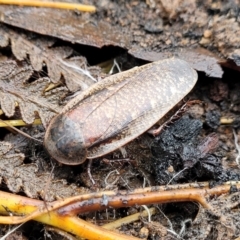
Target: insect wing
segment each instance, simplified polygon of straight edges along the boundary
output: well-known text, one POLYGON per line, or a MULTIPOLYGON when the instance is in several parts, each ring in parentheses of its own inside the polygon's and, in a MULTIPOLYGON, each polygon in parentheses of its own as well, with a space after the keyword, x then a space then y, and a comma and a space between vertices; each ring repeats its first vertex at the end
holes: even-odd
MULTIPOLYGON (((160 61, 153 64, 133 76, 128 78, 127 82, 110 97, 107 100, 112 107, 110 111, 114 112, 110 124, 100 138, 96 140, 88 150, 88 158, 95 158, 104 155, 117 149, 140 135, 147 130, 157 122, 169 111, 192 89, 196 82, 197 78, 197 73, 184 61, 177 59, 167 59, 169 60, 160 61)), ((101 112, 108 111, 108 107, 104 108, 104 103, 99 110, 101 112)))

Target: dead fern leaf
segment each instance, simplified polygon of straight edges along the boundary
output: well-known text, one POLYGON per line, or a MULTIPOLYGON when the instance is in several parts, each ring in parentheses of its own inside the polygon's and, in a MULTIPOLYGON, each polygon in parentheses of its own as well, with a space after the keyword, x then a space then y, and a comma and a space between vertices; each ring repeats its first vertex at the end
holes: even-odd
POLYGON ((96 67, 87 67, 87 63, 86 59, 82 57, 77 59, 75 57, 70 63, 68 58, 74 51, 69 47, 52 47, 55 41, 56 40, 41 37, 37 36, 30 38, 27 35, 18 33, 13 30, 8 28, 5 26, 0 29, 0 46, 5 47, 9 41, 11 44, 12 51, 16 58, 21 61, 27 59, 28 55, 33 68, 36 72, 41 70, 43 65, 47 64, 48 74, 52 82, 55 83, 59 82, 62 75, 63 75, 65 79, 66 85, 70 91, 74 92, 81 89, 82 90, 86 89, 96 81, 94 77, 92 76, 91 71, 96 72, 97 69, 97 75, 101 74, 100 73, 100 68, 96 67))
POLYGON ((66 93, 66 88, 62 87, 47 93, 44 93, 45 88, 49 85, 50 79, 46 77, 37 80, 30 83, 26 82, 31 76, 33 72, 33 68, 24 63, 22 67, 18 67, 17 63, 11 60, 11 61, 0 62, 0 101, 1 107, 3 111, 7 117, 12 117, 15 111, 16 103, 18 104, 22 117, 23 121, 29 124, 33 123, 37 112, 40 117, 44 126, 46 126, 48 122, 55 114, 59 112, 61 108, 59 105, 59 99, 63 94, 64 90, 66 93))
POLYGON ((0 184, 3 180, 11 192, 16 193, 23 191, 29 197, 33 198, 37 198, 41 197, 48 201, 52 201, 57 199, 71 196, 79 194, 87 191, 83 188, 78 188, 75 184, 67 185, 67 181, 63 180, 52 180, 53 176, 52 177, 50 172, 42 174, 38 174, 38 166, 35 164, 24 164, 23 162, 25 158, 24 154, 20 153, 10 153, 13 147, 11 143, 2 141, 0 143, 0 184), (50 177, 51 183, 47 186, 46 186, 49 180, 50 177), (45 185, 47 191, 44 193, 45 185))

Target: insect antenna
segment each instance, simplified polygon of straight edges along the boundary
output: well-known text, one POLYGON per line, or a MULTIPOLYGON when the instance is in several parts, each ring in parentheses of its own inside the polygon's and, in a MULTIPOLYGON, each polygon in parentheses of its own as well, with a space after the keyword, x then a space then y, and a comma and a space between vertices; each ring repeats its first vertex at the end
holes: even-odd
POLYGON ((177 120, 182 117, 182 116, 192 105, 196 104, 200 104, 203 102, 199 100, 190 100, 192 101, 187 101, 186 103, 182 105, 182 107, 175 112, 170 118, 169 120, 168 120, 164 123, 158 128, 153 130, 149 130, 148 132, 155 136, 159 135, 162 131, 169 127, 169 125, 174 123, 177 120))

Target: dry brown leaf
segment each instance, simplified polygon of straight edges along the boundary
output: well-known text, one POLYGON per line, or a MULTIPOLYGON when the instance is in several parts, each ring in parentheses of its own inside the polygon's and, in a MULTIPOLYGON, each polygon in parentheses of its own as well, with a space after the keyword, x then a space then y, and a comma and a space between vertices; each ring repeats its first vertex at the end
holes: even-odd
POLYGON ((32 67, 23 62, 23 66, 19 67, 15 61, 7 61, 3 62, 0 62, 0 101, 1 107, 3 111, 8 118, 14 116, 16 103, 18 103, 19 108, 23 119, 27 124, 32 124, 38 112, 44 126, 46 126, 48 122, 54 115, 60 111, 59 100, 62 96, 64 91, 65 93, 67 88, 61 87, 50 92, 44 93, 44 91, 49 84, 50 83, 50 79, 46 77, 37 79, 31 83, 27 83, 27 81, 31 76, 33 72, 32 67))
POLYGON ((18 33, 10 29, 5 26, 0 29, 0 46, 5 47, 10 40, 11 44, 12 51, 16 58, 21 61, 25 59, 29 56, 32 66, 34 70, 39 71, 42 69, 43 64, 46 64, 48 69, 48 74, 50 78, 53 83, 57 83, 63 74, 65 79, 66 85, 70 91, 74 92, 81 89, 82 90, 86 89, 96 81, 92 75, 91 70, 94 72, 98 69, 98 76, 100 72, 100 68, 94 67, 88 68, 86 59, 82 57, 69 59, 66 59, 72 54, 73 50, 69 47, 52 47, 54 40, 40 37, 31 37, 31 39, 24 34, 18 33))
POLYGON ((221 78, 223 74, 223 71, 219 63, 221 60, 213 54, 210 52, 204 49, 199 48, 197 49, 178 49, 174 51, 156 52, 146 51, 142 49, 133 49, 133 48, 129 50, 129 53, 135 57, 141 59, 148 61, 157 61, 163 59, 164 59, 175 56, 179 58, 188 62, 191 66, 192 67, 198 71, 200 71, 205 72, 207 76, 212 77, 221 78))
POLYGON ((59 38, 73 43, 78 43, 98 47, 100 48, 104 46, 111 45, 115 46, 124 47, 124 48, 129 45, 131 39, 130 35, 122 34, 121 29, 117 28, 112 28, 108 23, 101 21, 94 21, 90 14, 84 14, 78 15, 72 11, 63 11, 55 9, 38 8, 30 7, 21 8, 14 6, 8 6, 0 5, 0 21, 15 26, 28 30, 42 34, 59 38))
POLYGON ((38 166, 35 164, 24 164, 23 162, 25 158, 24 154, 20 153, 9 153, 12 149, 12 144, 8 142, 2 141, 0 143, 0 184, 3 180, 11 192, 17 193, 21 191, 24 191, 26 195, 32 198, 37 198, 41 197, 47 201, 52 201, 58 198, 62 198, 71 196, 79 194, 86 190, 83 188, 78 188, 75 184, 67 185, 66 180, 52 180, 55 176, 51 176, 50 172, 45 173, 40 175, 38 172, 38 166), (49 183, 49 178, 51 181, 49 183))

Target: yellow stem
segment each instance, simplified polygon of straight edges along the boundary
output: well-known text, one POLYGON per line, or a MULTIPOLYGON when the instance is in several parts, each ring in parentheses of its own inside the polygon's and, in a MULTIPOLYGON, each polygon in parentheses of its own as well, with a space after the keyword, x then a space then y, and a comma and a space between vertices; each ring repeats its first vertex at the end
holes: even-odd
POLYGON ((117 220, 103 225, 101 227, 105 229, 112 230, 120 227, 124 224, 128 224, 134 222, 138 220, 142 217, 147 217, 149 213, 150 214, 152 215, 156 213, 156 208, 150 208, 148 213, 146 210, 145 210, 141 212, 137 213, 131 215, 117 220))
MULTIPOLYGON (((109 240, 138 240, 140 239, 130 236, 126 236, 119 233, 104 229, 91 223, 85 221, 81 219, 74 216, 65 216, 59 215, 57 211, 49 211, 33 219, 35 220, 61 229, 79 237, 87 239, 95 239, 102 240, 100 239, 109 240)), ((26 215, 30 214, 38 209, 43 206, 43 202, 39 200, 32 199, 25 197, 0 191, 0 213, 4 214, 8 214, 11 212, 16 214, 26 215)), ((8 223, 11 224, 11 222, 8 223)))
POLYGON ((104 239, 110 240, 117 239, 121 240, 130 239, 135 239, 137 238, 122 235, 84 221, 74 216, 85 210, 92 211, 102 209, 102 197, 108 197, 108 205, 112 207, 127 207, 135 205, 141 205, 157 203, 187 201, 193 201, 198 202, 204 207, 214 214, 219 214, 215 210, 212 205, 207 202, 206 197, 219 195, 228 193, 233 185, 240 189, 240 183, 232 181, 233 182, 228 182, 210 189, 208 182, 198 183, 194 183, 178 185, 162 186, 151 187, 142 189, 136 189, 132 191, 110 191, 90 193, 59 200, 47 204, 42 201, 7 193, 0 191, 0 212, 9 216, 0 216, 0 223, 5 224, 15 224, 25 222, 29 220, 35 220, 61 229, 81 237, 89 239, 104 239), (89 205, 84 205, 84 200, 89 200, 89 205), (102 236, 101 238, 97 237, 102 236))
POLYGON ((2 4, 15 5, 28 6, 37 7, 56 8, 67 9, 83 11, 88 12, 94 12, 96 11, 96 7, 91 5, 87 5, 62 2, 46 2, 42 1, 24 0, 0 0, 1 5, 2 4))
MULTIPOLYGON (((27 125, 24 121, 20 120, 4 120, 0 122, 0 127, 9 127, 9 125, 17 127, 15 126, 25 126, 27 125)), ((34 125, 40 125, 42 124, 41 119, 35 119, 33 123, 31 124, 34 125)))

